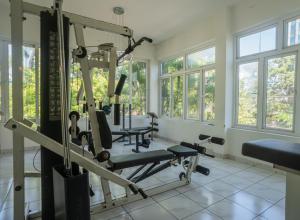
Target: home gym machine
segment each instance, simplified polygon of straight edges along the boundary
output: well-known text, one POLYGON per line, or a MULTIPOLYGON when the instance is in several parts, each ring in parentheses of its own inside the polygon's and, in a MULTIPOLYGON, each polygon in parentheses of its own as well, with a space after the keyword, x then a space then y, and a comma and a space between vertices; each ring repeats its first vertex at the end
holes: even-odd
MULTIPOLYGON (((110 67, 110 74, 114 74, 117 59, 114 46, 110 47, 109 52, 112 57, 108 62, 101 60, 89 61, 83 34, 84 27, 120 34, 132 38, 132 32, 129 28, 111 24, 66 12, 61 11, 62 1, 56 0, 53 8, 42 7, 19 0, 11 0, 12 49, 13 91, 13 118, 6 122, 5 127, 13 131, 14 195, 14 219, 18 220, 40 216, 44 219, 90 219, 90 214, 100 212, 167 191, 191 183, 192 172, 200 172, 196 162, 198 154, 197 150, 179 145, 163 150, 159 150, 136 154, 111 156, 107 150, 112 147, 112 137, 105 115, 103 111, 96 111, 91 83, 90 70, 96 65, 110 67), (24 17, 23 13, 27 13, 40 16, 45 13, 54 24, 49 24, 49 34, 46 39, 50 42, 41 42, 43 60, 41 69, 49 80, 44 95, 48 96, 49 102, 40 107, 48 109, 42 111, 50 123, 56 122, 59 126, 53 128, 53 133, 56 129, 61 140, 56 139, 56 136, 50 137, 45 133, 47 124, 41 125, 42 132, 33 129, 26 124, 23 118, 22 81, 23 72, 22 63, 23 28, 24 17), (67 97, 66 56, 64 50, 68 43, 65 39, 68 35, 66 27, 67 21, 74 27, 77 47, 74 52, 80 64, 88 109, 88 113, 91 120, 91 130, 95 155, 88 152, 83 153, 81 147, 69 141, 66 110, 67 97), (49 195, 48 199, 54 203, 48 207, 42 204, 42 212, 31 213, 24 206, 25 202, 24 193, 24 177, 32 176, 37 177, 40 173, 24 173, 24 137, 29 139, 39 144, 56 155, 55 162, 50 169, 49 164, 42 161, 42 171, 41 175, 42 181, 42 203, 44 203, 44 190, 46 179, 49 188, 52 187, 53 192, 48 190, 49 195), (138 182, 155 174, 173 165, 183 164, 185 173, 180 175, 180 179, 162 186, 153 188, 145 191, 137 185, 138 182), (87 198, 89 194, 87 172, 91 172, 99 176, 100 185, 104 198, 104 202, 90 206, 87 198), (110 181, 124 188, 126 195, 120 198, 113 198, 109 186, 110 181), (119 175, 122 169, 138 166, 141 167, 130 176, 125 178, 119 175), (51 179, 51 173, 43 173, 48 168, 55 177, 51 179), (51 51, 57 56, 55 60, 51 51), (137 176, 138 171, 143 173, 137 176), (188 162, 181 163, 183 159, 188 162), (49 50, 49 55, 44 51, 49 50), (55 180, 56 176, 60 180, 55 180), (60 117, 61 123, 58 123, 60 117)), ((41 41, 45 40, 42 32, 41 41)), ((109 86, 112 90, 115 86, 109 86)))

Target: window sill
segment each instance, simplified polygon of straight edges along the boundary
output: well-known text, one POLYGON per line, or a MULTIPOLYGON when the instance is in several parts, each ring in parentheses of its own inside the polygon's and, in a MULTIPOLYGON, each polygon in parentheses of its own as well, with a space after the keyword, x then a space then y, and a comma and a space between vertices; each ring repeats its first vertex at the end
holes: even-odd
POLYGON ((259 134, 275 135, 289 137, 300 137, 300 134, 298 134, 294 131, 274 130, 276 129, 259 129, 255 127, 238 126, 234 126, 228 129, 230 129, 239 131, 252 132, 261 133, 259 134))

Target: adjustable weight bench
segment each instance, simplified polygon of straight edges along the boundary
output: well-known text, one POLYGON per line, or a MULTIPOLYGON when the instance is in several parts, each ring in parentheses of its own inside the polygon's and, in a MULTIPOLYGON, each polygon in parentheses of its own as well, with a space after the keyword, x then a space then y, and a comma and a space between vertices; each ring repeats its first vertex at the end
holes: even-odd
POLYGON ((250 141, 243 144, 242 149, 242 154, 246 156, 272 163, 274 167, 282 170, 286 171, 286 203, 285 220, 298 220, 300 215, 300 211, 299 207, 300 197, 300 143, 293 143, 279 140, 269 139, 260 140, 250 141))
MULTIPOLYGON (((164 150, 158 150, 140 153, 138 154, 130 154, 115 156, 111 156, 109 160, 108 159, 109 170, 114 171, 121 170, 127 168, 139 166, 136 170, 127 177, 127 179, 135 183, 139 182, 167 168, 171 166, 172 164, 181 163, 181 158, 196 157, 198 153, 196 150, 182 146, 174 146, 164 150), (165 162, 163 164, 159 165, 161 162, 165 162), (146 168, 147 164, 150 167, 146 168), (146 169, 143 171, 144 167, 146 169)), ((187 176, 191 174, 185 173, 180 175, 187 176)), ((190 168, 191 170, 195 167, 194 163, 190 168)))

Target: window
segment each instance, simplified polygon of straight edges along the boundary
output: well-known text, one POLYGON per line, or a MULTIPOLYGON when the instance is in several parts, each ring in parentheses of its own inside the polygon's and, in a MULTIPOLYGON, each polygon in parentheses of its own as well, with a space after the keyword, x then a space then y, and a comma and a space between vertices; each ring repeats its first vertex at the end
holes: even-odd
POLYGON ((210 48, 200 51, 190 54, 187 57, 187 69, 200 67, 202 66, 211 64, 215 63, 215 47, 211 47, 213 48, 210 48))
POLYGON ((189 74, 187 77, 187 118, 190 119, 199 119, 199 113, 200 95, 200 89, 199 91, 200 85, 200 74, 198 73, 192 73, 194 74, 189 74))
POLYGON ((177 118, 182 118, 183 116, 183 75, 179 76, 172 77, 172 86, 173 90, 172 103, 172 117, 177 118))
MULTIPOLYGON (((38 97, 36 96, 39 94, 36 82, 36 65, 35 61, 37 56, 39 56, 38 50, 33 46, 23 46, 23 66, 24 70, 23 83, 23 108, 24 118, 31 120, 36 121, 38 117, 37 113, 39 112, 37 102, 38 97)), ((9 117, 13 116, 12 115, 12 51, 11 44, 9 44, 8 47, 9 72, 9 117)))
POLYGON ((238 53, 239 57, 241 57, 259 53, 274 50, 276 49, 276 36, 277 28, 273 27, 266 30, 247 35, 239 38, 239 49, 238 53))
POLYGON ((177 72, 183 69, 183 62, 184 58, 182 57, 178 57, 178 58, 167 60, 169 61, 164 62, 161 64, 161 68, 162 74, 170 74, 176 72, 177 72))
POLYGON ((264 29, 260 32, 245 36, 245 35, 238 36, 237 40, 236 54, 242 55, 235 58, 236 71, 235 96, 235 113, 234 122, 235 126, 244 128, 285 134, 290 133, 300 134, 300 126, 294 123, 300 119, 296 112, 299 112, 296 101, 299 99, 296 92, 300 85, 297 85, 296 75, 300 73, 296 65, 299 65, 299 47, 288 47, 294 45, 299 44, 300 28, 300 17, 287 20, 283 19, 276 21, 272 28, 264 29), (285 39, 285 42, 278 42, 278 49, 276 46, 276 39, 285 39), (251 54, 251 57, 243 57, 243 55, 248 55, 251 54), (277 28, 275 24, 285 28, 277 28), (270 51, 267 53, 261 53, 266 51, 270 51))
POLYGON ((203 117, 204 115, 204 121, 210 121, 214 120, 215 116, 215 71, 214 69, 212 70, 205 71, 204 76, 204 102, 203 100, 204 108, 203 107, 204 111, 203 117))
POLYGON ((238 119, 237 123, 240 125, 253 126, 257 126, 257 104, 258 82, 258 62, 252 62, 250 63, 240 64, 238 68, 238 119))
POLYGON ((132 67, 132 106, 133 112, 132 110, 132 115, 146 115, 146 84, 147 74, 146 63, 144 62, 133 62, 132 67))
MULTIPOLYGON (((209 48, 202 49, 195 52, 185 54, 180 59, 182 63, 181 71, 175 68, 171 71, 164 71, 160 81, 161 89, 161 98, 160 107, 161 115, 174 118, 208 121, 213 121, 215 118, 215 76, 216 78, 215 69, 215 47, 207 47, 209 48), (183 65, 184 62, 187 65, 183 65), (169 74, 165 73, 169 72, 169 74)), ((161 66, 167 66, 180 58, 166 62, 162 62, 161 66)))
POLYGON ((92 83, 94 99, 97 101, 95 102, 101 102, 103 106, 109 104, 109 99, 107 95, 108 87, 108 78, 109 74, 107 71, 103 71, 103 69, 95 68, 93 68, 92 73, 92 83))
POLYGON ((77 97, 80 87, 82 84, 82 78, 80 68, 80 64, 78 63, 73 63, 71 64, 70 73, 70 77, 69 79, 70 83, 70 87, 71 107, 71 111, 77 111, 80 113, 82 113, 82 105, 79 103, 78 102, 77 97))
POLYGON ((287 33, 287 46, 291 46, 295 45, 300 44, 300 18, 298 18, 293 20, 292 20, 288 22, 287 33))
POLYGON ((286 56, 268 59, 267 64, 267 104, 266 123, 266 127, 270 128, 274 128, 291 130, 293 129, 294 115, 295 88, 296 61, 296 55, 290 55, 286 56))
MULTIPOLYGON (((116 72, 116 80, 115 84, 116 86, 122 73, 127 76, 120 98, 120 104, 126 104, 125 109, 127 115, 128 113, 128 104, 132 104, 132 115, 146 115, 147 85, 147 63, 143 61, 135 61, 133 62, 123 62, 122 65, 118 66, 116 72)), ((109 73, 102 69, 94 68, 92 71, 92 80, 93 94, 96 102, 102 102, 102 105, 109 105, 109 99, 107 95, 108 85, 108 81, 109 73)), ((82 107, 77 102, 77 94, 79 90, 82 80, 79 63, 71 64, 70 84, 71 82, 71 110, 82 111, 82 107)))
POLYGON ((171 87, 170 78, 164 78, 166 79, 162 79, 161 84, 161 97, 162 95, 161 102, 161 112, 163 116, 169 116, 170 114, 170 103, 171 91, 171 87))

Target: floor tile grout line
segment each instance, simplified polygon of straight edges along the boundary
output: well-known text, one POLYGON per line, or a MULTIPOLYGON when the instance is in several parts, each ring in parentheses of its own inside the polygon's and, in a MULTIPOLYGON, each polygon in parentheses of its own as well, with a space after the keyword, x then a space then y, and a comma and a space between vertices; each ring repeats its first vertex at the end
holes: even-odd
POLYGON ((7 199, 12 188, 13 183, 13 179, 12 178, 9 180, 9 184, 7 190, 7 191, 4 197, 3 202, 0 207, 0 211, 1 213, 5 204, 8 200, 7 199))

